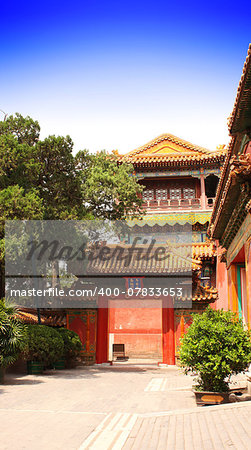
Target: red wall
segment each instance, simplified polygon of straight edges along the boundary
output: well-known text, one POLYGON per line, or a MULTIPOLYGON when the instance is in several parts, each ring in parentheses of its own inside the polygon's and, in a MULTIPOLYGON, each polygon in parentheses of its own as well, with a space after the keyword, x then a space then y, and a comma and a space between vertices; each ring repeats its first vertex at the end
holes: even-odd
POLYGON ((158 303, 155 299, 155 306, 157 304, 157 308, 147 307, 145 302, 143 300, 140 308, 131 308, 131 301, 123 301, 123 308, 120 308, 119 301, 110 301, 109 320, 109 333, 114 334, 114 343, 120 343, 125 344, 125 350, 126 356, 133 358, 157 358, 161 360, 162 356, 162 305, 160 300, 158 303))
POLYGON ((228 302, 228 278, 226 265, 224 262, 220 262, 220 257, 222 253, 222 251, 221 247, 217 247, 217 255, 216 276, 216 286, 218 290, 218 300, 214 303, 212 303, 211 307, 215 309, 219 309, 224 308, 222 309, 227 310, 229 309, 228 302))

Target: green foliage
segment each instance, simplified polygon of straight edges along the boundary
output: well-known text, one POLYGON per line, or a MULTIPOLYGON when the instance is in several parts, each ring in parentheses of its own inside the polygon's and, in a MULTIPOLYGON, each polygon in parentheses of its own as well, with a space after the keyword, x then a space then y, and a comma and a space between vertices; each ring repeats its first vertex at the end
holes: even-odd
POLYGON ((121 220, 126 219, 129 215, 132 217, 138 216, 142 213, 141 208, 142 202, 141 197, 142 187, 137 183, 136 178, 133 174, 133 166, 128 164, 118 164, 117 157, 114 153, 110 155, 103 151, 95 154, 91 154, 86 150, 79 152, 76 156, 76 160, 77 166, 81 173, 83 198, 87 211, 92 213, 95 217, 100 218, 114 220, 121 220))
POLYGON ((29 192, 25 193, 24 189, 18 185, 14 185, 0 191, 0 213, 1 221, 9 219, 13 220, 18 219, 41 219, 43 216, 43 201, 39 196, 37 191, 31 189, 29 192))
POLYGON ((25 143, 31 146, 37 142, 39 138, 40 128, 39 123, 28 116, 24 118, 21 114, 17 113, 16 112, 15 116, 8 116, 7 120, 0 122, 0 135, 7 134, 12 134, 17 140, 21 144, 25 143))
POLYGON ((115 154, 109 155, 104 152, 92 155, 85 151, 80 152, 75 158, 72 153, 73 143, 69 136, 63 137, 50 136, 42 141, 39 138, 40 128, 38 122, 18 114, 14 116, 9 116, 7 120, 0 123, 0 267, 0 297, 4 295, 4 220, 26 220, 43 219, 52 220, 87 219, 99 218, 110 219, 123 219, 141 214, 141 197, 142 187, 137 183, 133 173, 133 167, 126 164, 119 165, 115 154))
POLYGON ((25 143, 19 143, 17 139, 11 134, 0 135, 0 188, 3 189, 13 185, 18 185, 22 187, 26 190, 30 189, 30 187, 36 187, 40 169, 40 163, 36 158, 35 149, 27 144, 25 143))
POLYGON ((15 307, 10 305, 6 304, 4 300, 0 300, 0 367, 6 367, 15 362, 18 357, 20 353, 24 348, 25 343, 26 327, 18 320, 17 315, 17 311, 15 307))
POLYGON ((229 311, 220 310, 216 311, 209 307, 201 314, 194 314, 192 323, 183 339, 181 339, 180 359, 181 365, 185 368, 185 372, 194 371, 198 373, 199 377, 199 390, 211 391, 215 392, 228 390, 228 383, 225 379, 234 373, 238 373, 246 369, 251 360, 251 348, 250 333, 243 328, 242 321, 237 318, 236 314, 229 311))
POLYGON ((115 154, 109 155, 104 151, 96 154, 91 154, 86 150, 79 152, 75 158, 72 153, 73 143, 70 137, 50 136, 42 141, 39 140, 39 123, 29 118, 17 114, 13 116, 9 116, 7 120, 0 123, 0 192, 9 189, 0 199, 0 208, 5 211, 5 218, 12 219, 32 219, 36 218, 65 220, 97 217, 107 219, 123 219, 141 214, 141 196, 142 188, 137 182, 133 172, 133 167, 127 164, 119 164, 115 154), (26 203, 33 199, 29 195, 30 191, 34 197, 35 203, 35 211, 29 210, 28 205, 24 207, 24 216, 17 214, 17 209, 22 209, 22 197, 29 196, 23 201, 26 203), (13 197, 17 194, 17 201, 13 209, 13 202, 8 197, 13 197), (11 192, 15 188, 20 190, 11 192))
POLYGON ((50 327, 43 325, 27 325, 27 339, 25 355, 28 360, 41 362, 47 365, 50 365, 54 363, 62 357, 64 353, 64 342, 62 338, 58 332, 54 329, 50 327))
POLYGON ((4 295, 4 220, 60 219, 82 219, 85 215, 78 172, 75 167, 75 162, 72 152, 73 145, 70 138, 51 136, 43 141, 38 141, 40 128, 38 122, 34 121, 29 117, 24 118, 19 113, 15 117, 11 116, 5 121, 0 122, 0 244, 0 297, 4 295))
MULTIPOLYGON (((81 219, 85 214, 82 198, 80 176, 75 166, 75 160, 72 154, 73 143, 69 136, 65 137, 60 137, 50 136, 43 141, 39 141, 39 125, 29 117, 24 118, 19 113, 15 117, 11 116, 4 122, 0 122, 0 191, 15 186, 20 187, 19 197, 27 195, 31 190, 40 200, 41 213, 39 218, 48 219, 81 219)), ((24 213, 24 217, 17 217, 11 206, 5 205, 6 217, 10 219, 35 219, 32 210, 29 218, 24 213)))
POLYGON ((4 226, 5 220, 26 219, 42 219, 43 215, 43 208, 42 199, 40 198, 35 190, 30 190, 29 192, 25 193, 23 188, 22 188, 17 185, 13 186, 9 186, 7 189, 0 190, 0 263, 4 264, 5 248, 5 243, 3 238, 4 234, 4 226))
POLYGON ((57 329, 57 330, 63 339, 64 343, 64 356, 66 360, 73 360, 80 355, 80 353, 82 349, 82 344, 80 339, 77 333, 74 332, 74 331, 63 328, 62 328, 57 329))
POLYGON ((50 136, 43 141, 39 141, 35 147, 34 152, 36 160, 40 163, 39 175, 36 186, 39 192, 45 206, 45 210, 44 219, 82 219, 85 215, 85 210, 83 207, 81 188, 80 175, 75 166, 75 161, 72 154, 73 142, 69 136, 63 137, 50 136))
MULTIPOLYGON (((19 198, 31 191, 41 200, 40 206, 43 219, 76 219, 98 217, 112 219, 123 219, 141 214, 141 196, 142 188, 137 182, 133 172, 133 166, 126 164, 119 164, 116 154, 108 155, 105 151, 95 154, 91 154, 86 150, 79 152, 75 158, 72 153, 73 143, 70 137, 51 136, 39 142, 39 134, 40 128, 38 122, 17 113, 15 116, 9 116, 7 120, 0 123, 0 191, 15 186, 24 189, 19 191, 19 198)), ((19 218, 12 210, 12 205, 7 205, 6 216, 11 219, 19 218)), ((34 214, 27 218, 34 219, 34 214)))

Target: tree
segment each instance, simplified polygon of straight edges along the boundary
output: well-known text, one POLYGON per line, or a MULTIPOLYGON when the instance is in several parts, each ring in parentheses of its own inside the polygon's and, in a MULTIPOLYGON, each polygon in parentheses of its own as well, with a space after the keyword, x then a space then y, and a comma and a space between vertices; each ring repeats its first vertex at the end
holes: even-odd
POLYGON ((81 218, 86 214, 83 206, 79 175, 78 171, 76 170, 74 157, 72 153, 73 143, 69 136, 63 137, 50 136, 41 142, 39 139, 39 134, 40 128, 39 124, 28 116, 24 117, 17 113, 15 116, 10 116, 6 121, 0 122, 0 189, 4 189, 10 186, 17 185, 23 188, 24 195, 30 190, 36 190, 37 195, 41 198, 43 206, 43 219, 62 219, 81 218))
POLYGON ((33 220, 38 220, 43 218, 43 213, 44 211, 42 199, 38 195, 37 191, 33 189, 26 193, 23 188, 17 185, 10 186, 5 189, 0 190, 0 292, 2 299, 5 294, 5 282, 4 275, 5 269, 4 258, 5 254, 4 237, 4 225, 6 220, 22 220, 26 219, 33 220))
MULTIPOLYGON (((92 155, 86 150, 79 152, 75 158, 72 153, 73 143, 69 136, 63 137, 50 136, 42 141, 39 140, 40 124, 29 117, 25 118, 18 113, 14 116, 10 116, 6 121, 0 122, 0 190, 6 189, 11 186, 18 186, 23 189, 22 194, 26 195, 31 190, 42 200, 41 205, 43 212, 43 219, 79 219, 92 216, 100 218, 119 219, 124 219, 129 216, 133 217, 141 213, 141 196, 142 188, 137 182, 133 172, 133 167, 127 164, 120 164, 115 154, 109 155, 105 151, 92 155)), ((6 215, 11 219, 11 211, 6 215)))
POLYGON ((56 362, 57 360, 61 359, 64 353, 64 343, 63 339, 56 329, 48 326, 42 325, 27 325, 27 344, 25 350, 25 355, 29 361, 37 361, 42 362, 44 366, 49 366, 56 362))
POLYGON ((114 220, 123 220, 129 217, 137 217, 142 213, 141 208, 142 201, 141 199, 142 187, 137 183, 136 178, 133 173, 133 166, 125 163, 120 164, 115 153, 109 155, 104 151, 95 154, 91 154, 86 150, 79 152, 76 156, 76 163, 81 175, 81 181, 82 193, 86 209, 98 218, 114 220))
POLYGON ((61 336, 64 342, 64 357, 68 363, 68 364, 74 361, 80 355, 83 348, 80 338, 77 333, 71 330, 69 330, 65 328, 58 328, 57 331, 61 336))
POLYGON ((88 151, 79 152, 77 156, 73 156, 73 143, 70 137, 50 136, 43 141, 39 140, 40 125, 28 116, 24 117, 17 113, 15 116, 11 116, 5 121, 0 123, 0 272, 2 280, 0 284, 0 298, 4 296, 3 282, 4 265, 3 224, 4 220, 28 219, 61 220, 92 218, 124 219, 129 216, 133 217, 140 214, 141 198, 142 187, 137 183, 133 173, 133 167, 125 164, 120 164, 115 154, 109 155, 104 151, 92 156, 88 151))
POLYGON ((17 311, 15 307, 6 304, 4 300, 0 300, 0 367, 4 368, 16 361, 20 352, 24 349, 25 343, 26 329, 24 325, 18 320, 17 315, 17 311))
POLYGON ((20 144, 17 139, 11 134, 2 134, 0 137, 0 189, 4 189, 9 186, 18 185, 27 191, 37 186, 39 174, 41 167, 40 161, 37 160, 34 147, 31 147, 25 143, 20 144))
POLYGON ((246 369, 251 359, 251 344, 249 331, 244 330, 242 321, 238 318, 236 314, 229 311, 217 310, 217 311, 209 307, 201 314, 193 314, 193 322, 186 334, 181 340, 180 359, 181 365, 185 368, 185 372, 194 371, 199 375, 199 380, 198 390, 215 392, 228 390, 228 383, 225 378, 230 376, 231 374, 240 372, 246 369))
POLYGON ((80 219, 85 216, 78 172, 76 171, 74 158, 72 154, 73 143, 69 137, 59 137, 51 136, 43 141, 38 141, 40 128, 38 122, 34 121, 29 117, 24 118, 18 113, 15 117, 11 116, 5 121, 0 123, 0 273, 1 277, 0 290, 0 298, 4 296, 4 220, 43 219, 80 219))
POLYGON ((16 112, 15 116, 12 115, 7 118, 7 120, 0 122, 0 135, 5 135, 10 134, 14 136, 19 144, 23 144, 25 143, 30 146, 32 146, 38 141, 40 132, 40 127, 38 122, 33 120, 32 118, 28 116, 24 118, 21 114, 17 113, 16 112))
POLYGON ((73 147, 73 142, 69 136, 63 137, 50 136, 43 141, 39 141, 34 148, 35 159, 39 162, 40 168, 36 184, 40 196, 43 200, 44 208, 44 219, 82 219, 86 214, 83 204, 80 175, 75 166, 75 160, 72 153, 73 147))
POLYGON ((9 186, 8 188, 0 190, 0 234, 3 234, 3 229, 4 221, 9 219, 14 220, 18 219, 19 220, 29 219, 36 220, 42 219, 44 214, 43 201, 39 196, 37 190, 33 189, 26 193, 23 188, 17 185, 9 186))

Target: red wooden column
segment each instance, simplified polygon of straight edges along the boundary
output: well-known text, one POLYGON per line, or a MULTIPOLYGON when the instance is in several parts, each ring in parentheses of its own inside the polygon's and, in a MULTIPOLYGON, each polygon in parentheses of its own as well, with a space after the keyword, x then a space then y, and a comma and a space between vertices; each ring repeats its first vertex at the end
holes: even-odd
POLYGON ((99 303, 97 323, 97 340, 96 357, 96 361, 98 364, 109 361, 108 360, 108 302, 103 300, 102 299, 99 303))
POLYGON ((164 299, 162 302, 162 339, 163 363, 171 365, 175 365, 175 345, 174 322, 174 310, 173 305, 171 299, 164 299))
POLYGON ((204 175, 202 172, 200 175, 201 191, 201 205, 202 209, 204 209, 205 210, 207 206, 206 205, 206 199, 207 201, 206 197, 205 188, 205 182, 204 175))

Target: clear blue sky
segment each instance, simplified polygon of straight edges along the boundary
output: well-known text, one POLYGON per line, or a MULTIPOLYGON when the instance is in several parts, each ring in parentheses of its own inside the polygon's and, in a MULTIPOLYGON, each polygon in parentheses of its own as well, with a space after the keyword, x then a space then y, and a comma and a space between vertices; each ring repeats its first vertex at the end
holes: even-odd
POLYGON ((75 143, 75 149, 88 148, 92 151, 104 148, 108 150, 117 149, 122 153, 129 151, 163 133, 168 132, 197 144, 213 149, 218 145, 228 142, 227 117, 231 112, 251 36, 251 1, 241 1, 173 2, 159 0, 151 1, 106 1, 84 0, 80 2, 72 1, 14 2, 1 2, 0 108, 10 114, 17 112, 31 116, 40 122, 43 137, 49 134, 71 135, 75 143))

